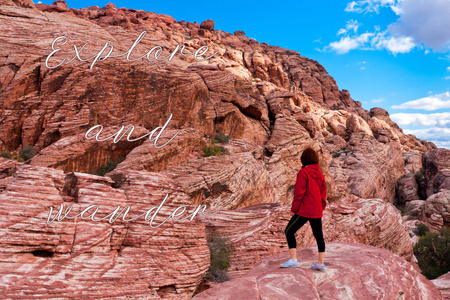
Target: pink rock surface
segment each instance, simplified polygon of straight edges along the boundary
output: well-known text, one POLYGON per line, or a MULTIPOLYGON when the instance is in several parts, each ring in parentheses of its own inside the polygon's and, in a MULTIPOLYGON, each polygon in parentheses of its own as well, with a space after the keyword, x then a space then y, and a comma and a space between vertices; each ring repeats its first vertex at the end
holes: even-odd
MULTIPOLYGON (((207 233, 211 235, 219 234, 227 236, 234 250, 231 254, 231 265, 228 271, 230 276, 235 277, 241 276, 265 257, 288 247, 285 239, 284 230, 291 216, 290 206, 277 203, 273 204, 258 204, 230 211, 224 210, 210 217, 202 217, 202 221, 206 226, 207 233)), ((323 222, 324 236, 326 243, 334 241, 361 243, 387 249, 401 256, 416 266, 410 237, 399 212, 394 206, 379 199, 360 199, 353 197, 329 204, 324 213, 323 222)), ((297 242, 299 249, 316 243, 309 225, 307 223, 297 234, 297 242)))
POLYGON ((437 149, 429 150, 424 153, 422 161, 425 172, 424 174, 426 181, 426 193, 427 197, 438 192, 442 189, 450 190, 450 150, 441 148, 442 149, 437 149))
POLYGON ((441 293, 443 297, 443 299, 447 300, 450 299, 450 272, 447 273, 431 281, 439 290, 441 293))
POLYGON ((340 243, 329 243, 325 261, 326 271, 324 272, 310 270, 309 267, 317 261, 314 246, 296 251, 301 266, 297 268, 280 268, 279 264, 285 262, 288 257, 288 252, 282 252, 265 259, 241 278, 232 280, 218 285, 197 295, 192 299, 313 299, 443 299, 438 289, 428 280, 414 269, 411 264, 402 258, 386 250, 360 244, 340 243))
POLYGON ((79 173, 65 174, 60 170, 23 164, 12 175, 13 179, 0 194, 1 207, 0 212, 0 290, 1 298, 16 299, 21 297, 54 298, 100 298, 125 297, 138 298, 144 295, 150 299, 189 299, 209 267, 209 252, 206 242, 204 226, 196 217, 193 221, 175 222, 171 219, 158 228, 153 228, 142 218, 129 222, 124 222, 120 218, 111 224, 106 221, 96 222, 89 220, 76 219, 46 224, 50 206, 56 209, 62 204, 74 206, 70 216, 91 205, 99 205, 99 213, 96 218, 106 216, 118 206, 131 205, 130 216, 135 216, 161 203, 167 193, 168 199, 154 220, 154 225, 160 224, 174 209, 184 205, 192 211, 190 200, 171 179, 160 174, 137 171, 115 172, 116 183, 111 178, 79 173))

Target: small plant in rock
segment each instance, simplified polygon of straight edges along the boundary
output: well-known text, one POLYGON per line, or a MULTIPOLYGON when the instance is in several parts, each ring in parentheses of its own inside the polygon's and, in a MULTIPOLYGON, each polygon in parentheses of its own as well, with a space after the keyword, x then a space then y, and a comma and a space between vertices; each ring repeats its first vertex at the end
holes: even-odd
POLYGON ((95 172, 96 175, 103 176, 108 173, 115 169, 119 163, 121 163, 124 159, 123 157, 119 157, 117 160, 113 161, 108 160, 108 162, 104 165, 100 167, 100 169, 95 172))
POLYGON ((12 157, 12 155, 10 151, 8 150, 4 150, 6 151, 2 151, 0 154, 0 157, 7 158, 7 159, 11 159, 12 157))
POLYGON ((205 157, 216 156, 220 156, 225 154, 229 154, 229 153, 224 147, 213 144, 210 145, 206 146, 202 149, 204 158, 205 157))
POLYGON ((341 153, 342 152, 338 151, 332 154, 332 156, 333 158, 337 158, 341 156, 341 153))
POLYGON ((399 204, 398 206, 397 204, 397 209, 400 211, 402 216, 406 215, 406 210, 404 205, 403 204, 399 204))
POLYGON ((430 232, 430 229, 425 224, 421 223, 417 223, 415 229, 413 230, 416 235, 421 237, 425 236, 427 232, 430 232))
POLYGON ((425 181, 424 170, 422 167, 418 172, 416 172, 415 176, 416 182, 420 184, 421 182, 425 181))
POLYGON ((218 134, 213 137, 212 141, 213 145, 214 143, 227 144, 231 138, 231 137, 220 132, 218 134))
POLYGON ((230 255, 231 249, 228 238, 226 236, 218 235, 212 235, 207 237, 207 244, 210 250, 210 259, 211 263, 206 275, 206 279, 211 281, 218 282, 222 282, 227 281, 230 279, 227 273, 227 271, 230 266, 230 255))
POLYGON ((36 152, 36 148, 30 145, 24 145, 26 146, 19 150, 19 157, 23 160, 21 161, 26 161, 30 159, 35 156, 36 152))

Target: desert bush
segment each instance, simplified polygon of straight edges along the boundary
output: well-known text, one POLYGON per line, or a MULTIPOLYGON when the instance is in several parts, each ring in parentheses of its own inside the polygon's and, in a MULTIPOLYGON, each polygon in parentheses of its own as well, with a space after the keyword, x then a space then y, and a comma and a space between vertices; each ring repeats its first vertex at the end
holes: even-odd
POLYGON ((227 237, 220 235, 212 235, 207 237, 207 244, 210 250, 210 266, 208 270, 206 275, 206 279, 211 281, 218 282, 222 282, 230 280, 227 271, 230 266, 230 256, 231 248, 227 237))
POLYGON ((401 213, 402 216, 406 215, 406 213, 407 213, 404 205, 403 204, 399 204, 398 203, 397 208, 401 213))
POLYGON ((218 156, 226 154, 230 154, 229 153, 224 147, 213 144, 211 145, 206 146, 202 149, 203 153, 204 158, 205 157, 214 156, 218 156))
POLYGON ((333 153, 332 156, 333 158, 337 158, 340 157, 341 153, 340 151, 333 153))
POLYGON ((30 159, 35 156, 36 152, 36 148, 30 145, 24 145, 26 146, 19 150, 19 158, 20 156, 21 160, 26 161, 30 159))
POLYGON ((220 132, 212 138, 212 143, 216 143, 227 144, 231 138, 231 137, 220 132))
POLYGON ((10 151, 8 150, 4 150, 6 151, 2 151, 0 154, 0 157, 7 158, 7 159, 11 159, 12 157, 12 155, 10 151))
POLYGON ((95 172, 96 175, 103 176, 108 173, 115 169, 119 163, 123 161, 124 159, 123 157, 119 157, 117 160, 113 161, 108 160, 108 162, 104 165, 100 167, 100 169, 95 172))
POLYGON ((425 236, 427 232, 431 232, 430 231, 428 227, 428 226, 422 223, 417 223, 415 229, 413 230, 416 235, 421 237, 425 236))
POLYGON ((424 236, 422 236, 414 247, 414 253, 417 259, 423 275, 430 279, 434 279, 450 271, 450 228, 443 227, 438 234, 436 233, 428 231, 424 236))

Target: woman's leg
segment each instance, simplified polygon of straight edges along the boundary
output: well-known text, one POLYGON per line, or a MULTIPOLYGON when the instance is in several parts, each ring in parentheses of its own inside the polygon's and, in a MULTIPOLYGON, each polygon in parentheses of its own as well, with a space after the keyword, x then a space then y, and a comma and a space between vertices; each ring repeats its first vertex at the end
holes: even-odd
POLYGON ((310 224, 315 238, 318 246, 319 258, 318 263, 322 265, 324 264, 325 248, 325 244, 323 236, 321 218, 315 218, 313 219, 309 219, 310 224))
POLYGON ((292 259, 297 260, 296 251, 296 243, 295 234, 308 220, 309 219, 295 214, 290 220, 284 232, 285 232, 286 237, 289 249, 290 257, 292 259))

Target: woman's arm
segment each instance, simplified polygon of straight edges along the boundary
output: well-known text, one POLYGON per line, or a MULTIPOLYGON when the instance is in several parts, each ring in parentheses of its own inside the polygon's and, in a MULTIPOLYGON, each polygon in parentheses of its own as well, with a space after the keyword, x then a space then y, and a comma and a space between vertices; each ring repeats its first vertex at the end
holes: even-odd
POLYGON ((320 189, 322 204, 322 209, 324 210, 326 207, 326 196, 327 198, 326 183, 324 177, 322 177, 321 179, 320 189))
POLYGON ((295 186, 294 194, 294 198, 292 203, 291 210, 294 214, 297 212, 301 203, 301 201, 306 191, 307 180, 305 172, 302 170, 300 170, 297 175, 297 178, 295 186))

